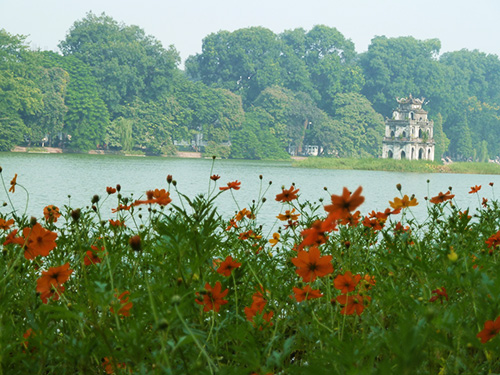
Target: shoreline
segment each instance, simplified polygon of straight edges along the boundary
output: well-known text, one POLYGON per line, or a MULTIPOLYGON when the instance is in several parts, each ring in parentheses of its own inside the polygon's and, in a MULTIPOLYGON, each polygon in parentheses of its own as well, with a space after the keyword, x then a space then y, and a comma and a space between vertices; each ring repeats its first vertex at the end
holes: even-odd
MULTIPOLYGON (((483 174, 500 175, 500 165, 493 163, 463 162, 455 162, 447 164, 440 164, 437 162, 400 160, 375 158, 369 159, 336 159, 300 156, 290 156, 290 161, 294 167, 298 167, 314 169, 359 170, 368 170, 392 172, 413 173, 445 173, 468 174, 483 174)), ((49 147, 36 147, 32 148, 17 146, 10 152, 21 153, 58 154, 70 153, 61 148, 49 147)), ((162 155, 159 157, 172 158, 201 159, 206 158, 202 153, 189 151, 179 151, 174 155, 162 155)), ((97 155, 111 155, 137 157, 146 157, 149 155, 139 154, 127 154, 122 152, 101 150, 91 150, 86 154, 97 155)))

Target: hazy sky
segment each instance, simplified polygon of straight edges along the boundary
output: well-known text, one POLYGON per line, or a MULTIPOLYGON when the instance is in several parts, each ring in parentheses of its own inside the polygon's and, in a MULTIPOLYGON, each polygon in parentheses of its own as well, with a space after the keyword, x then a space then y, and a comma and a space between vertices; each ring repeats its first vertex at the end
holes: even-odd
POLYGON ((179 52, 183 61, 190 55, 201 52, 202 39, 209 34, 221 30, 234 30, 251 26, 264 26, 277 33, 290 29, 301 27, 307 30, 318 24, 335 27, 346 37, 353 41, 358 52, 366 51, 371 39, 378 35, 393 37, 411 35, 418 39, 438 38, 442 44, 441 52, 453 51, 465 48, 500 55, 500 0, 422 0, 418 1, 386 0, 257 0, 248 1, 226 0, 32 0, 0 0, 0 27, 12 34, 28 35, 28 41, 36 48, 58 50, 57 46, 75 21, 83 18, 89 10, 96 14, 104 12, 119 22, 139 26, 162 42, 164 46, 173 44, 179 52))

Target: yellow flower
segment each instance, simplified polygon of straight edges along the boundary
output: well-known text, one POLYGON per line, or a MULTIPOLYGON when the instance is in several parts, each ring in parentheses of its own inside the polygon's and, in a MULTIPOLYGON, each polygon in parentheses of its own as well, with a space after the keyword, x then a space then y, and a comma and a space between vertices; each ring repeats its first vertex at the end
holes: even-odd
POLYGON ((447 255, 449 260, 452 262, 456 262, 458 258, 458 256, 454 250, 452 246, 450 249, 450 253, 447 255))
POLYGON ((279 241, 280 237, 280 234, 275 232, 273 235, 273 238, 268 241, 272 244, 272 247, 276 246, 279 241))
POLYGON ((403 208, 407 208, 409 207, 418 205, 417 199, 416 198, 412 196, 412 200, 406 195, 404 195, 402 199, 397 197, 394 198, 394 202, 389 201, 390 206, 394 209, 403 208))

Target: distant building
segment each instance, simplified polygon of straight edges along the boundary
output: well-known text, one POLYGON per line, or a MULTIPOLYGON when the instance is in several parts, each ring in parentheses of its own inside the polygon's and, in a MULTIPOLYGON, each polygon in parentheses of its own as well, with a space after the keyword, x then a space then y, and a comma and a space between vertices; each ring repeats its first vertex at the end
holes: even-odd
POLYGON ((435 143, 433 137, 433 121, 430 121, 427 117, 428 112, 421 108, 425 99, 412 98, 411 93, 408 98, 397 99, 398 107, 392 114, 392 119, 386 118, 385 125, 385 135, 383 141, 382 158, 386 158, 416 160, 434 160, 434 149, 435 143))

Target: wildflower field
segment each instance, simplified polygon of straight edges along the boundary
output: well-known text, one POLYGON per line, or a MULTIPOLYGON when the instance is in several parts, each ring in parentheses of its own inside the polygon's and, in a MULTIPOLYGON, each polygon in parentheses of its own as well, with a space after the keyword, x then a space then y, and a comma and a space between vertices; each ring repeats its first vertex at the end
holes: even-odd
POLYGON ((164 186, 152 186, 140 200, 121 195, 119 186, 101 188, 86 207, 55 207, 49 202, 39 217, 28 217, 10 203, 11 194, 28 194, 14 172, 0 170, 6 201, 0 209, 0 374, 394 374, 479 374, 500 373, 500 264, 500 208, 492 186, 472 186, 470 191, 433 192, 429 185, 429 197, 414 197, 408 187, 398 185, 399 196, 388 202, 386 211, 376 212, 364 206, 363 188, 355 186, 329 193, 328 201, 316 203, 300 200, 300 186, 276 187, 263 181, 252 202, 238 202, 238 190, 246 188, 238 181, 225 182, 211 171, 207 176, 208 194, 190 197, 181 194, 173 177, 168 175, 164 186), (260 225, 259 216, 271 199, 282 203, 273 225, 260 225), (476 207, 456 207, 454 194, 477 194, 476 207), (234 200, 235 216, 222 218, 216 206, 219 200, 234 200), (102 220, 101 204, 106 200, 116 201, 112 219, 102 220), (412 206, 427 205, 428 217, 422 222, 413 217, 412 206))

